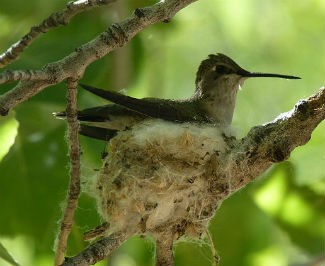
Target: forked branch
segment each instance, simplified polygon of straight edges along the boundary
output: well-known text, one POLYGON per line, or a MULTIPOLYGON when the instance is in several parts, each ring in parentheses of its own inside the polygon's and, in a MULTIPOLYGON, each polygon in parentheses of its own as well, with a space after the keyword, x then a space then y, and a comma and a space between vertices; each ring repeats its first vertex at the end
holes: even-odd
POLYGON ((53 28, 64 25, 67 25, 73 17, 79 13, 83 12, 96 6, 108 4, 117 1, 115 0, 79 0, 77 1, 72 1, 68 3, 66 8, 62 11, 54 13, 38 25, 32 27, 30 31, 17 42, 7 49, 4 53, 0 55, 0 68, 4 67, 19 58, 20 54, 24 51, 24 49, 30 45, 37 37, 53 28))
POLYGON ((81 78, 85 70, 88 65, 106 55, 113 50, 126 44, 138 33, 147 27, 158 22, 168 21, 180 10, 196 0, 165 0, 157 3, 149 7, 139 8, 134 11, 132 15, 123 21, 112 25, 93 40, 81 46, 69 55, 58 61, 47 64, 40 70, 16 71, 6 71, 0 74, 0 84, 20 80, 19 84, 11 90, 0 96, 0 115, 6 115, 14 107, 32 97, 44 89, 50 86, 61 82, 70 77, 76 77, 81 78))

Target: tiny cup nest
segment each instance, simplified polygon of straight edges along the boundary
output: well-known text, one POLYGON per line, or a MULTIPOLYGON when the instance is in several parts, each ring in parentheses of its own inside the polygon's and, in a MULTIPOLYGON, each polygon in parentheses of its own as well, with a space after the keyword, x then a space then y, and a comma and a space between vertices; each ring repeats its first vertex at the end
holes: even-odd
POLYGON ((104 164, 95 184, 99 213, 110 225, 107 234, 119 232, 129 235, 148 233, 156 239, 157 245, 161 245, 162 250, 171 253, 173 241, 184 235, 199 238, 206 230, 207 224, 222 201, 228 196, 231 189, 230 175, 227 174, 224 156, 229 149, 229 139, 216 126, 212 125, 185 123, 181 124, 157 120, 147 120, 126 131, 121 132, 109 142, 109 156, 104 160, 104 164), (218 165, 222 165, 220 172, 218 165))

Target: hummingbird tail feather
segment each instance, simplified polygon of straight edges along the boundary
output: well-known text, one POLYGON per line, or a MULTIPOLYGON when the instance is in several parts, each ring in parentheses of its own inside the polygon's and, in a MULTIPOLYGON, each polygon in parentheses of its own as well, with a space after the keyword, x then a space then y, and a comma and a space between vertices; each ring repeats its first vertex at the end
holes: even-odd
POLYGON ((101 89, 84 84, 80 83, 78 84, 84 89, 102 98, 112 102, 113 103, 117 104, 141 114, 151 116, 153 110, 157 109, 157 108, 156 104, 154 104, 148 101, 142 100, 144 99, 139 99, 124 95, 117 92, 106 90, 101 89))
MULTIPOLYGON (((93 126, 86 125, 84 124, 80 124, 79 133, 80 134, 89 137, 101 140, 108 141, 117 134, 117 130, 112 130, 110 129, 93 126)), ((78 120, 81 121, 92 121, 92 122, 96 121, 100 121, 100 119, 95 120, 97 119, 96 118, 92 116, 86 117, 84 115, 80 116, 78 113, 78 120)), ((53 112, 53 114, 56 118, 61 119, 66 119, 66 114, 65 110, 60 112, 53 112)))
POLYGON ((79 83, 82 88, 100 97, 118 105, 122 106, 127 109, 142 115, 154 118, 158 118, 170 121, 189 121, 194 119, 179 111, 181 110, 171 102, 174 102, 169 100, 155 99, 139 99, 121 94, 113 91, 104 90, 87 85, 79 83))
POLYGON ((110 129, 97 127, 80 124, 79 132, 81 135, 97 139, 101 140, 108 141, 117 134, 117 130, 112 130, 110 129))
POLYGON ((53 112, 52 115, 59 119, 65 119, 66 117, 66 112, 64 111, 60 111, 62 112, 53 112))
MULTIPOLYGON (((82 110, 84 111, 78 111, 78 115, 77 116, 79 121, 85 121, 98 122, 102 122, 108 120, 101 117, 95 115, 91 113, 88 113, 87 110, 82 110)), ((62 112, 55 112, 51 113, 54 114, 52 115, 59 119, 66 119, 66 112, 64 111, 60 111, 62 112)))

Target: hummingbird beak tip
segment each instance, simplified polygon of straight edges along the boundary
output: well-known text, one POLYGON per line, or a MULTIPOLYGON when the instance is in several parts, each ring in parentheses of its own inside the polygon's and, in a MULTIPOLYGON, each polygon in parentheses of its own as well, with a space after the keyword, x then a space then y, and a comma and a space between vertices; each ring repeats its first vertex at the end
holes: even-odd
POLYGON ((267 73, 251 72, 245 72, 247 73, 242 73, 242 76, 245 77, 249 78, 250 77, 271 77, 275 78, 290 79, 301 79, 300 77, 288 75, 279 74, 267 73))
POLYGON ((285 76, 279 76, 279 78, 290 79, 301 79, 301 77, 293 76, 287 76, 283 75, 285 76))

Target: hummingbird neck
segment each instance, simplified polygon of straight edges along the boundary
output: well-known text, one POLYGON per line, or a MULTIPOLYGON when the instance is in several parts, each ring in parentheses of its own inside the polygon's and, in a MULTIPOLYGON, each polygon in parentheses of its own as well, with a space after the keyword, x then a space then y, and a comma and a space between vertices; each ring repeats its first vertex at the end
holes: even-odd
POLYGON ((236 97, 241 84, 243 83, 244 79, 236 75, 232 76, 227 76, 221 77, 216 80, 209 80, 211 81, 202 80, 195 85, 197 85, 196 90, 194 96, 198 102, 200 106, 210 119, 215 122, 227 127, 231 124, 235 107, 236 97))

